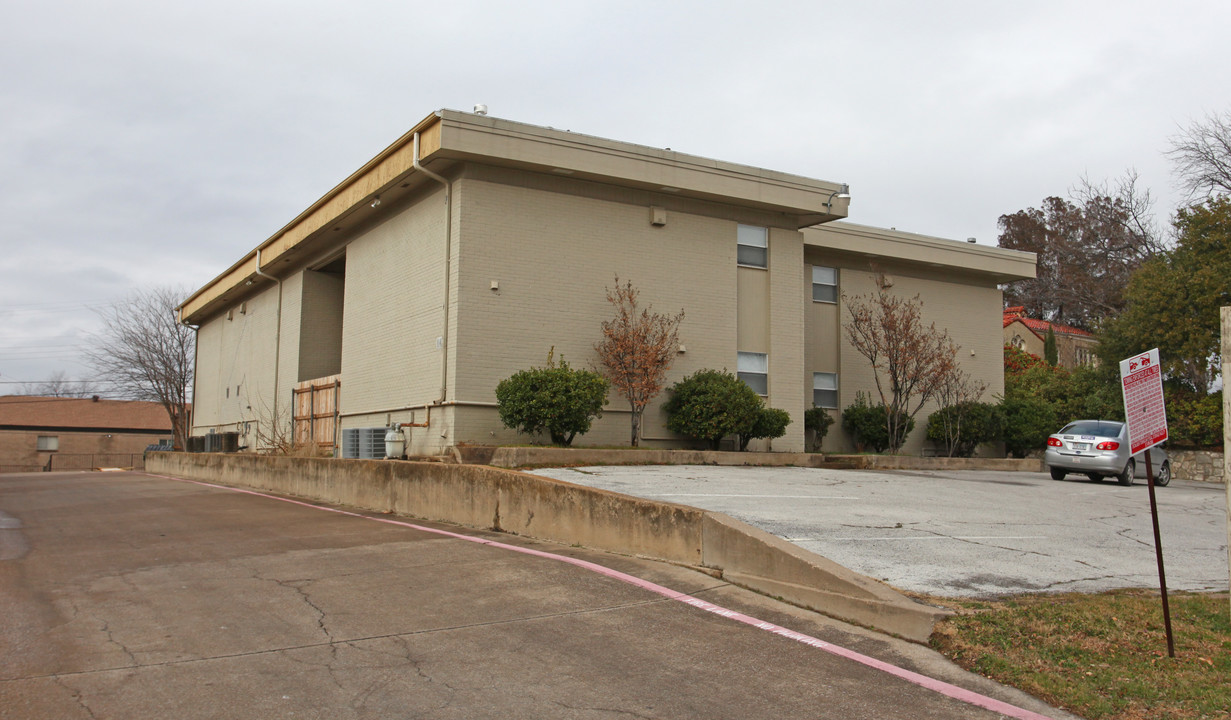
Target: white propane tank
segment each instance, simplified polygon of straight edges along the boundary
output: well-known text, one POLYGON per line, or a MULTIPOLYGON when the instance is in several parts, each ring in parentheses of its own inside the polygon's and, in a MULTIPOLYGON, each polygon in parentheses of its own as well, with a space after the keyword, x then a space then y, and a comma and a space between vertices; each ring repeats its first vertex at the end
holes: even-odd
POLYGON ((399 459, 403 456, 405 440, 400 429, 396 425, 390 427, 384 438, 385 443, 386 459, 399 459))

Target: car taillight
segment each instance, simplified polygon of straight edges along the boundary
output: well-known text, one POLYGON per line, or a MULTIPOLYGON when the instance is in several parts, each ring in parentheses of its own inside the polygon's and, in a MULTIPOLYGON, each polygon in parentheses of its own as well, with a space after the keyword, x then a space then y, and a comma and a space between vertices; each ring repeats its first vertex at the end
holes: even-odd
POLYGON ((1120 445, 1117 441, 1107 441, 1105 442, 1099 443, 1096 447, 1097 450, 1102 450, 1113 451, 1118 449, 1120 445))
POLYGON ((1051 447, 1063 447, 1063 443, 1060 439, 1053 437, 1049 437, 1047 444, 1051 447))

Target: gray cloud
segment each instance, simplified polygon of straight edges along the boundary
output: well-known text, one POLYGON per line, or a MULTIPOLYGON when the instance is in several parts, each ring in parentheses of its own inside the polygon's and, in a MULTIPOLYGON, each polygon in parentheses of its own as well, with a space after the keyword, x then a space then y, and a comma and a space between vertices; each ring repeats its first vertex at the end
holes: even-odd
POLYGON ((1163 219, 1178 200, 1162 152, 1179 125, 1230 106, 1231 69, 1222 52, 1231 6, 1213 2, 1037 2, 1024 5, 980 2, 748 3, 415 2, 285 3, 262 0, 189 5, 130 0, 107 2, 19 2, 5 8, 9 34, 0 51, 0 216, 0 380, 39 380, 60 369, 76 375, 73 345, 98 327, 90 307, 113 301, 133 288, 168 283, 198 286, 214 277, 434 109, 486 103, 497 116, 852 184, 853 221, 994 244, 997 218, 1066 191, 1085 175, 1098 182, 1134 166, 1159 199, 1163 219))

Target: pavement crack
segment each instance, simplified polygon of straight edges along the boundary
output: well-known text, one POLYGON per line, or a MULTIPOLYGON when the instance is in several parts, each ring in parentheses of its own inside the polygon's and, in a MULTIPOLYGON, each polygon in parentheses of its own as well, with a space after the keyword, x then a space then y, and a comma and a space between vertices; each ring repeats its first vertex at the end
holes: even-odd
POLYGON ((55 683, 70 693, 73 699, 81 709, 85 711, 89 718, 97 718, 97 716, 85 700, 82 692, 68 685, 60 675, 53 675, 52 678, 55 683))

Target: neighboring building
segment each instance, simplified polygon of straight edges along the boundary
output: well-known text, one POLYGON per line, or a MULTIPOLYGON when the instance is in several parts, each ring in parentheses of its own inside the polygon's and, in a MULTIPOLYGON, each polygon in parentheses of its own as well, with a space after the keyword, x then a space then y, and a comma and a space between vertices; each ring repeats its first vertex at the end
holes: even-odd
MULTIPOLYGON (((705 367, 737 371, 794 421, 773 450, 804 450, 803 411, 815 401, 836 411, 872 388, 871 369, 842 337, 842 297, 871 292, 877 268, 892 277, 893 292, 922 298, 925 320, 948 330, 961 349, 961 364, 996 393, 1003 389, 1002 346, 993 328, 1002 306, 999 284, 1035 276, 1033 254, 843 223, 850 201, 844 185, 446 109, 434 113, 181 305, 181 321, 198 327, 193 433, 240 432, 240 446, 259 447, 294 422, 296 437, 331 445, 348 430, 406 423, 408 453, 434 454, 454 445, 527 442, 497 419, 494 390, 498 382, 516 371, 544 363, 551 349, 577 367, 591 366, 600 323, 614 314, 604 295, 617 276, 640 290, 642 303, 669 314, 684 309, 680 353, 669 375, 669 384, 705 367)), ((613 390, 603 416, 579 444, 628 444, 627 403, 613 390)), ((649 407, 642 436, 647 446, 686 446, 690 443, 664 429, 663 396, 649 407)), ((823 447, 842 450, 848 442, 837 425, 823 447)), ((919 450, 923 433, 916 430, 906 450, 919 450)))
POLYGON ((171 444, 172 433, 169 415, 160 403, 79 398, 20 396, 0 396, 0 472, 26 472, 46 470, 141 466, 142 454, 148 445, 158 443, 171 444))
POLYGON ((1027 317, 1023 306, 1013 306, 1003 310, 1003 343, 1044 358, 1044 346, 1049 327, 1054 333, 1056 338, 1058 366, 1068 368, 1098 365, 1096 352, 1097 342, 1092 333, 1075 327, 1027 317))

